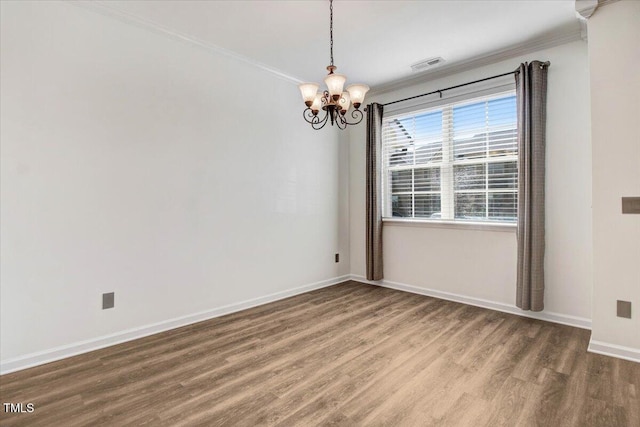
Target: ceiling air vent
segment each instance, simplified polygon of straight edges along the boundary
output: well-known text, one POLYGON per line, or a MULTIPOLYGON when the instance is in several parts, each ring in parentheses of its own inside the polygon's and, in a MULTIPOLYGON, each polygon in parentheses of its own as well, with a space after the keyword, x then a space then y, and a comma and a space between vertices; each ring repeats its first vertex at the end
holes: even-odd
POLYGON ((436 57, 420 61, 411 65, 412 72, 421 72, 439 65, 446 61, 441 57, 436 57))

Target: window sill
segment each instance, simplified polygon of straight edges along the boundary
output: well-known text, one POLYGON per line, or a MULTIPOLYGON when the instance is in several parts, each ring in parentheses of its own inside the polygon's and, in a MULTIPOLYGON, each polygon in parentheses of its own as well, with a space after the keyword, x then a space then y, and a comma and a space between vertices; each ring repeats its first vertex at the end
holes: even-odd
POLYGON ((469 230, 494 231, 507 232, 511 232, 515 233, 517 230, 517 224, 505 223, 462 222, 437 220, 400 219, 397 218, 383 218, 383 224, 391 226, 416 227, 425 228, 443 228, 469 230))

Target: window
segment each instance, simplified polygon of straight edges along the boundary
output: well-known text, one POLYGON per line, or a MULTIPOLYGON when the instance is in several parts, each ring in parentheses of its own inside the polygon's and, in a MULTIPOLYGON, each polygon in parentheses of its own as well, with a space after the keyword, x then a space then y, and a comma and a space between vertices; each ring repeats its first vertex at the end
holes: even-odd
POLYGON ((516 222, 517 216, 517 146, 516 101, 514 92, 509 92, 450 104, 417 112, 383 118, 383 172, 383 216, 388 218, 430 219, 464 221, 516 222))

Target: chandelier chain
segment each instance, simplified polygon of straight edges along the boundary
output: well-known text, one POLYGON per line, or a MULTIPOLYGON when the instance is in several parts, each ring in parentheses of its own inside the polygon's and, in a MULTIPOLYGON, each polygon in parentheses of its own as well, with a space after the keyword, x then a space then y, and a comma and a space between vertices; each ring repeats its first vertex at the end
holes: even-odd
POLYGON ((333 0, 330 0, 330 65, 332 66, 334 65, 333 48, 333 0))

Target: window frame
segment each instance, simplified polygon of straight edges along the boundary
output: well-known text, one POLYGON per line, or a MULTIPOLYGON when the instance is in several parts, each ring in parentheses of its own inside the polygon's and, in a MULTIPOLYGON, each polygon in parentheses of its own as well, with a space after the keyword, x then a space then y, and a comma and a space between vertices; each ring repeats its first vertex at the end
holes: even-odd
MULTIPOLYGON (((484 157, 465 159, 452 159, 454 146, 453 123, 453 109, 462 106, 516 95, 515 85, 504 85, 477 92, 441 99, 429 104, 423 104, 393 112, 385 120, 405 118, 409 116, 417 116, 433 111, 441 111, 443 125, 441 130, 442 140, 442 154, 439 162, 419 164, 388 166, 385 145, 380 156, 381 164, 382 221, 386 223, 403 226, 432 226, 440 228, 462 228, 483 230, 488 229, 498 231, 514 231, 517 227, 517 217, 513 220, 488 219, 490 204, 489 198, 491 193, 504 194, 514 193, 517 199, 518 185, 512 188, 490 188, 489 165, 499 163, 515 163, 517 175, 518 153, 493 157, 488 157, 489 143, 483 145, 488 154, 484 157), (392 198, 391 189, 391 171, 412 170, 411 191, 405 192, 415 200, 415 194, 440 194, 442 218, 415 217, 416 202, 412 203, 411 217, 401 217, 387 216, 391 211, 392 198), (467 164, 484 164, 484 188, 455 190, 454 170, 456 166, 467 164), (485 219, 481 218, 465 219, 455 218, 455 204, 456 194, 475 194, 484 194, 485 219), (440 191, 415 191, 415 170, 434 168, 440 169, 440 191), (451 179, 443 179, 444 176, 451 176, 451 179)), ((514 127, 508 126, 501 130, 510 130, 514 127)), ((517 133, 517 122, 515 130, 517 133)))

